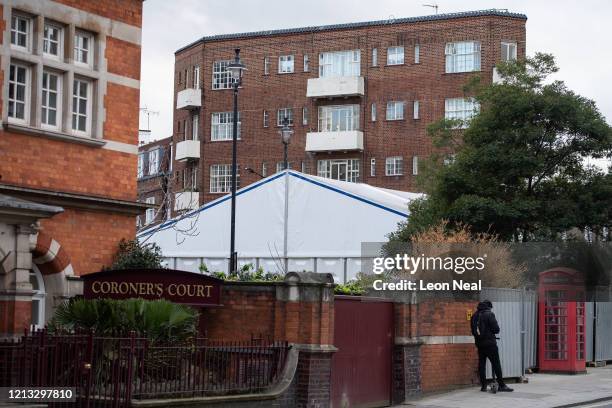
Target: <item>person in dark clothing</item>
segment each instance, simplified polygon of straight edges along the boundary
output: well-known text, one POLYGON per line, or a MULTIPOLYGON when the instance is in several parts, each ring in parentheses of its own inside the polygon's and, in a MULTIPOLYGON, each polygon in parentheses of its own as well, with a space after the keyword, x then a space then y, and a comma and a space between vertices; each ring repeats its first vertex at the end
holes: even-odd
POLYGON ((481 391, 487 392, 486 371, 486 360, 489 359, 496 377, 499 387, 498 391, 507 392, 514 391, 504 383, 503 379, 500 359, 497 345, 496 336, 500 331, 498 323, 494 314, 491 310, 493 307, 491 301, 485 300, 478 304, 477 309, 471 319, 471 331, 475 341, 478 351, 479 363, 479 377, 481 385, 481 391))

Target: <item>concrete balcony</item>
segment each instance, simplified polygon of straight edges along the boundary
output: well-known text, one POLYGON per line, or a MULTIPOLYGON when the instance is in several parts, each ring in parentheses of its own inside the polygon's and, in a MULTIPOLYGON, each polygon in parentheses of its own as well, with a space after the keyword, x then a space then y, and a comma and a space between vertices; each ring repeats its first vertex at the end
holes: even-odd
POLYGON ((200 156, 200 141, 196 140, 186 140, 177 143, 176 147, 175 160, 178 161, 199 160, 200 156))
POLYGON ((352 131, 317 132, 308 132, 306 136, 306 146, 305 150, 309 152, 321 152, 340 151, 363 150, 363 131, 354 130, 352 131))
POLYGON ((174 211, 178 212, 187 211, 193 210, 199 208, 199 192, 187 191, 175 193, 174 202, 174 211))
POLYGON ((361 76, 353 76, 351 77, 332 77, 314 78, 308 79, 307 86, 307 97, 318 98, 347 97, 350 96, 364 96, 364 78, 361 76))
POLYGON ((177 97, 177 109, 185 109, 189 110, 194 109, 199 109, 201 106, 201 89, 187 88, 178 92, 177 97))

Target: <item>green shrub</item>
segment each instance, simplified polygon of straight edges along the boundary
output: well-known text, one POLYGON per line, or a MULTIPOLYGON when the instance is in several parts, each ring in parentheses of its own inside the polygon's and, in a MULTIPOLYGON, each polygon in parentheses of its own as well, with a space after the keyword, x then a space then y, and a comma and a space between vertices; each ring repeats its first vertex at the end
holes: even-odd
POLYGON ((156 243, 142 244, 137 240, 128 240, 122 239, 119 243, 118 250, 111 268, 112 269, 154 268, 153 269, 165 268, 162 264, 163 257, 162 256, 161 249, 156 243))

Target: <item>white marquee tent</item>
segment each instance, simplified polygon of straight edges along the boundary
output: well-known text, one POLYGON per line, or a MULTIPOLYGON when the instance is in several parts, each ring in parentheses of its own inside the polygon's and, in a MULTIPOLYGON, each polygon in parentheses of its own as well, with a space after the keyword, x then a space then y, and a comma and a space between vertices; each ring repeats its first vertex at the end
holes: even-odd
MULTIPOLYGON (((332 273, 338 283, 353 279, 360 270, 362 242, 380 242, 386 240, 386 235, 396 229, 398 222, 407 219, 408 203, 421 194, 384 189, 364 184, 338 181, 287 170, 270 176, 237 191, 236 210, 236 247, 240 266, 249 263, 272 272, 307 270, 332 273)), ((137 237, 143 242, 154 242, 159 245, 169 267, 196 272, 202 262, 211 271, 228 271, 231 197, 226 195, 204 205, 198 209, 143 231, 137 237)))

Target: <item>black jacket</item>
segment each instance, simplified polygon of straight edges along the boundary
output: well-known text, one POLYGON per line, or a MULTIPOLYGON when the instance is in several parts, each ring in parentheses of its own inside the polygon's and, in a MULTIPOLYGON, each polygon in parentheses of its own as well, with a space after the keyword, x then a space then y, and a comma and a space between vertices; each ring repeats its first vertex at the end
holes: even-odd
POLYGON ((490 302, 479 302, 476 313, 475 312, 471 319, 471 331, 477 347, 487 347, 496 345, 496 335, 499 334, 500 330, 498 323, 494 314, 491 310, 492 306, 490 302))

